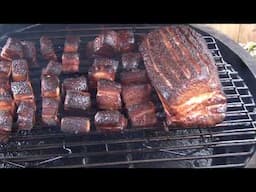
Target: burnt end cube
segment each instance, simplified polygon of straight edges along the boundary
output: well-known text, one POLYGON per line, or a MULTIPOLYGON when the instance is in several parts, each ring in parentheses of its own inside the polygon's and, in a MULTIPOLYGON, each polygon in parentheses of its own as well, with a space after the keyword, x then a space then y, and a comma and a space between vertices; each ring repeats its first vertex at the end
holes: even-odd
POLYGON ((47 125, 50 126, 55 126, 59 124, 59 120, 58 113, 60 103, 60 99, 59 97, 51 98, 43 97, 42 100, 42 122, 47 125))
POLYGON ((150 84, 141 84, 137 85, 131 85, 123 86, 122 93, 122 97, 126 107, 132 106, 133 105, 142 103, 150 100, 150 96, 151 94, 152 88, 150 84))
POLYGON ((42 75, 41 84, 41 96, 44 97, 56 97, 60 96, 59 79, 56 75, 42 75))
POLYGON ((0 78, 2 78, 6 79, 10 77, 11 73, 11 67, 12 63, 9 61, 0 61, 0 78))
POLYGON ((37 59, 37 54, 36 50, 35 43, 30 41, 21 41, 21 43, 23 47, 24 54, 24 58, 28 61, 30 67, 33 67, 38 66, 37 59))
POLYGON ((0 110, 4 110, 8 111, 12 114, 14 114, 15 104, 14 100, 13 100, 11 95, 10 92, 1 92, 0 95, 0 110))
POLYGON ((133 31, 129 30, 120 30, 122 31, 118 31, 119 45, 119 51, 122 53, 126 53, 134 50, 135 48, 135 39, 133 31))
POLYGON ((78 36, 72 36, 70 35, 66 37, 64 45, 64 52, 78 52, 80 41, 80 37, 78 36))
POLYGON ((80 63, 79 54, 77 53, 63 53, 62 58, 62 71, 65 73, 74 73, 79 71, 79 67, 80 63))
POLYGON ((10 82, 8 78, 0 78, 0 93, 11 92, 11 87, 10 82))
POLYGON ((30 130, 34 127, 35 123, 35 118, 36 106, 34 102, 34 100, 24 100, 26 101, 21 101, 18 107, 17 112, 18 116, 17 121, 18 129, 21 130, 30 130))
POLYGON ((11 82, 11 88, 12 92, 15 102, 18 101, 16 102, 23 100, 27 100, 31 99, 34 100, 34 95, 31 83, 28 81, 20 81, 16 82, 11 82))
POLYGON ((68 78, 64 79, 63 83, 62 84, 62 93, 66 94, 64 93, 68 90, 84 91, 83 92, 89 91, 88 90, 87 78, 84 76, 79 76, 81 77, 72 78, 68 78))
POLYGON ((119 132, 126 128, 127 126, 127 119, 118 111, 108 110, 104 110, 106 111, 101 111, 97 112, 94 119, 94 123, 98 131, 107 132, 119 132))
POLYGON ((86 133, 90 132, 90 119, 85 117, 75 117, 69 116, 71 117, 63 117, 61 120, 61 130, 64 132, 74 134, 79 134, 86 133))
POLYGON ((61 74, 62 70, 62 64, 60 62, 52 60, 50 60, 46 67, 46 68, 43 69, 42 74, 45 75, 54 75, 59 76, 61 74))
POLYGON ((122 90, 121 84, 108 80, 99 80, 98 82, 97 89, 97 93, 96 98, 97 104, 100 109, 115 110, 120 109, 122 108, 121 95, 121 88, 122 90))
POLYGON ((86 92, 77 91, 71 90, 67 90, 64 103, 64 109, 66 110, 75 109, 84 110, 88 110, 91 106, 91 97, 90 93, 86 92))
POLYGON ((129 52, 131 53, 126 53, 122 54, 121 61, 122 59, 122 67, 126 70, 133 70, 138 68, 140 63, 141 63, 142 59, 142 58, 140 54, 141 53, 137 53, 129 52))
POLYGON ((7 133, 12 131, 13 119, 13 118, 10 112, 5 110, 0 110, 0 132, 7 133))
POLYGON ((121 72, 120 76, 120 80, 122 84, 123 85, 140 84, 145 84, 149 82, 148 76, 147 75, 146 70, 135 70, 137 71, 121 72))
POLYGON ((14 38, 8 38, 6 43, 2 49, 1 54, 1 58, 5 60, 12 61, 13 59, 17 59, 25 57, 24 56, 23 48, 21 43, 18 39, 14 38))
POLYGON ((29 74, 29 70, 27 61, 24 59, 16 59, 18 60, 13 60, 12 63, 12 77, 13 81, 24 81, 28 80, 29 74))
POLYGON ((132 126, 137 127, 143 127, 152 126, 156 124, 157 122, 156 112, 155 105, 150 101, 151 102, 147 102, 135 105, 128 107, 128 114, 129 118, 131 121, 132 126))
POLYGON ((55 60, 55 61, 57 60, 57 56, 55 52, 52 40, 49 37, 43 36, 40 39, 40 48, 42 56, 47 60, 55 60))

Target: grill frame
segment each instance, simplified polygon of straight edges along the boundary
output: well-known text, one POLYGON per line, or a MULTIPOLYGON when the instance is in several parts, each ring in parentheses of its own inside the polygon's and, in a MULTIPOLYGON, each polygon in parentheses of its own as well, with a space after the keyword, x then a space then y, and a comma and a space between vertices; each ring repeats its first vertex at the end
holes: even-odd
MULTIPOLYGON (((145 143, 146 147, 135 149, 140 153, 145 153, 151 151, 162 151, 163 152, 175 150, 175 147, 164 148, 164 149, 151 146, 147 144, 153 141, 158 142, 162 140, 189 139, 197 138, 205 139, 219 137, 246 135, 254 136, 252 139, 230 140, 208 142, 193 146, 193 144, 184 148, 203 148, 211 146, 215 148, 238 146, 246 145, 251 146, 249 151, 232 153, 226 152, 222 155, 218 154, 207 156, 210 158, 217 158, 229 156, 240 157, 247 156, 243 163, 226 163, 223 165, 213 165, 212 168, 225 167, 244 167, 251 157, 255 149, 255 145, 256 141, 255 137, 256 133, 255 120, 255 103, 251 93, 240 95, 249 90, 243 80, 236 71, 232 68, 232 64, 226 63, 224 60, 213 37, 203 37, 209 40, 208 46, 217 46, 212 49, 216 55, 214 58, 219 61, 216 65, 225 69, 218 74, 225 76, 221 80, 222 84, 227 84, 231 82, 231 86, 224 86, 224 90, 229 91, 235 90, 235 94, 230 94, 230 99, 239 98, 239 102, 228 105, 230 108, 241 107, 244 109, 239 110, 239 117, 244 113, 248 116, 249 120, 241 119, 225 121, 212 129, 206 129, 210 132, 204 135, 204 130, 199 130, 200 134, 183 136, 185 135, 175 136, 170 135, 175 129, 168 131, 164 131, 164 125, 161 131, 149 128, 128 130, 121 134, 121 137, 129 137, 119 141, 115 138, 110 137, 120 136, 120 134, 106 135, 96 132, 90 133, 90 136, 76 136, 57 132, 58 128, 52 128, 52 135, 48 135, 39 131, 44 128, 32 131, 34 137, 30 137, 30 133, 23 132, 29 135, 21 136, 15 133, 11 135, 11 140, 17 140, 12 144, 8 144, 0 148, 0 153, 4 154, 0 159, 4 164, 16 167, 27 167, 25 162, 28 161, 28 156, 8 157, 8 153, 14 153, 21 150, 26 150, 31 151, 40 149, 49 150, 56 147, 56 143, 50 144, 35 145, 34 149, 30 146, 26 149, 26 140, 36 140, 43 137, 47 140, 51 139, 58 141, 58 148, 63 149, 63 153, 58 154, 54 153, 46 157, 36 155, 41 161, 35 164, 29 164, 29 167, 48 167, 51 162, 55 162, 62 159, 69 159, 72 157, 81 156, 86 159, 86 157, 119 153, 124 154, 124 160, 120 162, 108 162, 89 164, 62 165, 57 167, 108 167, 114 165, 127 165, 124 167, 133 167, 138 164, 172 161, 182 161, 184 157, 173 158, 148 159, 137 160, 132 158, 135 152, 130 145, 136 141, 145 143), (245 126, 245 127, 231 131, 226 130, 226 132, 216 134, 212 133, 226 124, 230 127, 235 126, 245 126), (104 153, 95 151, 91 152, 86 151, 89 145, 106 144, 104 153), (80 142, 74 142, 72 138, 102 137, 107 140, 98 139, 91 142, 86 141, 80 142), (110 150, 110 146, 118 142, 125 145, 126 150, 123 149, 114 151, 110 150), (85 146, 84 153, 70 153, 70 148, 74 149, 77 146, 85 146), (59 142, 60 137, 72 142, 66 143, 59 142), (244 103, 247 98, 251 99, 252 103, 244 103), (243 84, 239 90, 237 84, 243 84), (134 134, 140 136, 130 138, 134 134), (147 135, 154 135, 150 137, 147 135), (20 141, 21 146, 18 145, 20 141)), ((65 29, 51 31, 47 29, 45 33, 41 31, 26 31, 42 25, 36 25, 36 26, 10 33, 0 39, 1 44, 9 36, 15 36, 17 37, 26 35, 30 41, 34 39, 39 40, 38 36, 47 33, 50 37, 63 38, 60 34, 60 32, 64 34, 73 33, 77 32, 81 35, 81 30, 87 32, 81 38, 93 38, 98 34, 93 31, 99 31, 103 29, 131 29, 135 31, 137 35, 141 35, 140 31, 156 29, 160 25, 145 25, 137 26, 135 25, 122 27, 118 26, 111 27, 107 26, 102 27, 78 28, 69 27, 69 24, 65 29)), ((57 46, 58 54, 61 54, 62 47, 57 46)), ((205 158, 204 156, 200 157, 185 157, 194 159, 205 158)), ((30 75, 33 80, 38 73, 34 73, 30 75)), ((231 112, 229 117, 233 117, 234 114, 231 112)), ((30 157, 32 160, 36 157, 30 157)), ((68 77, 64 75, 63 77, 68 77)))

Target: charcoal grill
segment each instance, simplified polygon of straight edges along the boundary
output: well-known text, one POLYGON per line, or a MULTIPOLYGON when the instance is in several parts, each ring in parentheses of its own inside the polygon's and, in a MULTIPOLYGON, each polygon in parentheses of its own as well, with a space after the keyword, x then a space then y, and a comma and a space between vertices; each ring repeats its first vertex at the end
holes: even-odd
MULTIPOLYGON (((60 132, 59 127, 46 127, 41 124, 39 118, 32 132, 12 132, 9 142, 0 146, 0 163, 1 167, 15 167, 19 168, 32 167, 72 168, 81 167, 209 167, 213 168, 232 167, 245 167, 255 151, 256 133, 255 121, 256 115, 254 97, 248 87, 249 82, 245 82, 245 78, 240 77, 240 72, 235 70, 236 63, 231 63, 224 60, 219 47, 221 43, 217 43, 215 38, 204 32, 199 30, 206 42, 210 51, 215 59, 223 89, 228 99, 228 108, 226 117, 224 121, 214 127, 202 129, 170 128, 166 127, 164 123, 159 123, 157 126, 137 129, 130 127, 122 133, 104 134, 96 132, 94 126, 91 133, 84 135, 73 135, 60 132)), ((40 75, 42 67, 47 64, 45 60, 41 58, 39 51, 39 38, 43 35, 47 35, 52 38, 57 52, 58 58, 61 58, 65 36, 68 34, 78 34, 81 38, 81 61, 80 74, 85 74, 93 61, 84 57, 84 48, 86 43, 94 38, 104 29, 112 29, 116 30, 125 29, 130 29, 134 31, 137 38, 146 33, 160 26, 161 25, 149 25, 145 24, 141 25, 91 25, 80 25, 76 24, 70 25, 30 25, 16 31, 7 33, 0 38, 0 45, 1 47, 9 36, 18 38, 24 40, 30 40, 35 42, 38 50, 38 60, 41 67, 30 70, 30 76, 36 95, 39 117, 41 112, 40 83, 40 75)), ((163 110, 159 100, 154 92, 152 97, 157 106, 159 118, 164 118, 163 110)), ((88 116, 92 119, 97 110, 93 100, 94 109, 83 114, 83 116, 88 116)), ((69 115, 61 109, 60 116, 69 115)), ((61 80, 71 75, 62 75, 61 80)), ((250 71, 245 67, 248 72, 250 71)))

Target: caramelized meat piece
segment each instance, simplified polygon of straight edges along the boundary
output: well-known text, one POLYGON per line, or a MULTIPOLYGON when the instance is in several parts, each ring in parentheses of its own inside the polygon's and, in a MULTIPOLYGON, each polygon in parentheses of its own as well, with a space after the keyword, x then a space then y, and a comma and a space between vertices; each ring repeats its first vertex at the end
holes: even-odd
POLYGON ((151 84, 142 84, 138 85, 133 85, 123 86, 122 93, 122 97, 126 107, 132 106, 133 105, 142 103, 150 100, 150 98, 152 87, 149 85, 151 84))
POLYGON ((103 79, 115 81, 116 73, 118 68, 119 62, 115 60, 104 58, 98 58, 96 59, 95 59, 93 64, 88 73, 89 79, 89 83, 92 88, 96 88, 98 80, 103 79))
POLYGON ((17 82, 11 82, 11 88, 13 95, 15 101, 19 101, 24 100, 34 99, 34 95, 31 83, 28 81, 19 81, 17 82))
POLYGON ((86 77, 82 76, 75 78, 68 78, 64 79, 62 86, 62 92, 64 93, 68 90, 72 90, 81 91, 85 92, 88 91, 88 86, 86 77))
POLYGON ((128 107, 128 111, 129 119, 131 120, 132 126, 137 127, 141 127, 152 126, 156 124, 157 122, 156 114, 156 110, 154 104, 151 102, 145 102, 147 103, 143 103, 135 105, 128 107))
POLYGON ((127 119, 118 111, 111 111, 108 110, 104 111, 100 111, 96 113, 94 121, 97 130, 102 131, 107 131, 113 132, 120 131, 126 128, 127 126, 127 119))
POLYGON ((148 76, 158 95, 162 103, 166 113, 168 125, 186 127, 211 127, 223 121, 225 117, 225 113, 227 106, 227 101, 225 95, 222 90, 215 62, 204 40, 199 33, 188 26, 182 25, 175 26, 164 27, 149 33, 143 41, 139 49, 143 57, 148 76))
POLYGON ((62 58, 62 71, 65 73, 71 73, 78 72, 79 70, 80 61, 79 58, 79 54, 77 53, 63 53, 62 58))
POLYGON ((4 110, 0 110, 0 132, 11 132, 13 123, 13 119, 11 113, 8 111, 4 110))
POLYGON ((144 84, 149 83, 149 82, 146 71, 144 70, 135 70, 137 71, 123 72, 120 74, 120 80, 122 84, 123 85, 140 84, 144 84))
POLYGON ((67 36, 64 44, 64 52, 78 52, 80 40, 80 37, 78 36, 67 36))
POLYGON ((126 53, 122 54, 122 59, 121 57, 122 63, 122 65, 125 70, 130 70, 137 69, 142 60, 142 58, 140 54, 141 53, 134 53, 130 52, 132 53, 126 53))
POLYGON ((90 108, 91 106, 91 97, 90 93, 86 92, 77 91, 73 90, 67 90, 64 103, 64 108, 65 110, 74 109, 86 110, 90 108))
POLYGON ((114 110, 121 109, 122 105, 121 98, 120 93, 121 95, 121 84, 108 80, 100 80, 98 81, 97 90, 97 94, 96 98, 98 107, 101 109, 114 110))
POLYGON ((47 60, 55 60, 55 61, 57 60, 57 56, 56 56, 52 40, 45 36, 42 36, 40 39, 40 48, 42 56, 47 60))
POLYGON ((119 51, 122 53, 126 53, 131 51, 134 50, 135 46, 135 39, 133 31, 129 30, 120 30, 122 31, 118 31, 119 47, 119 51))
POLYGON ((60 75, 62 70, 62 66, 60 62, 52 60, 51 59, 44 70, 43 68, 43 73, 41 74, 46 75, 54 75, 58 76, 60 75))
POLYGON ((59 124, 58 111, 59 110, 60 98, 58 97, 53 98, 43 97, 42 100, 42 122, 47 125, 50 126, 55 126, 59 124))
POLYGON ((12 61, 14 59, 16 59, 23 58, 24 54, 23 52, 23 48, 20 41, 18 39, 14 38, 8 38, 6 43, 2 49, 1 53, 1 57, 5 60, 12 61))
POLYGON ((37 59, 36 48, 34 43, 29 41, 21 41, 22 47, 23 45, 24 57, 28 62, 31 68, 33 65, 33 67, 38 65, 37 63, 37 59))
POLYGON ((10 92, 11 91, 11 87, 9 79, 4 78, 0 78, 0 93, 6 92, 10 92))
POLYGON ((17 121, 19 131, 20 130, 31 130, 33 127, 35 123, 35 116, 36 106, 34 102, 34 100, 24 100, 26 101, 21 101, 18 107, 17 112, 18 116, 17 121))
POLYGON ((11 94, 8 92, 1 92, 0 95, 0 110, 5 110, 11 112, 12 115, 14 112, 15 107, 15 103, 12 98, 11 94))
POLYGON ((11 62, 9 61, 0 61, 0 78, 9 78, 11 74, 11 62))
POLYGON ((83 133, 88 133, 90 130, 90 120, 89 118, 81 117, 74 117, 70 116, 72 117, 65 117, 61 119, 61 130, 64 132, 76 134, 83 133))
POLYGON ((13 81, 24 81, 28 80, 29 74, 28 64, 26 60, 24 59, 16 59, 18 60, 13 60, 12 63, 12 77, 13 81))
POLYGON ((57 76, 53 75, 44 75, 42 76, 41 85, 41 96, 44 97, 56 97, 60 96, 59 80, 57 76))

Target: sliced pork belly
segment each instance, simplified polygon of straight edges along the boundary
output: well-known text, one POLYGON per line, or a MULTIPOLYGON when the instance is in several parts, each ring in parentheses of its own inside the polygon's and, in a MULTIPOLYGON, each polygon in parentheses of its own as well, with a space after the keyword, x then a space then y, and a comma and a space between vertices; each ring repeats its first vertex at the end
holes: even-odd
POLYGON ((21 43, 18 39, 9 37, 10 38, 8 38, 6 43, 2 49, 1 54, 1 58, 3 58, 5 60, 12 61, 13 59, 17 59, 25 57, 24 56, 23 48, 21 43))
POLYGON ((91 106, 91 97, 90 93, 86 92, 77 91, 73 90, 67 90, 66 93, 64 104, 64 109, 66 110, 73 109, 88 110, 91 106))
POLYGON ((11 67, 12 63, 9 61, 0 61, 0 78, 2 78, 6 79, 10 77, 11 73, 11 67))
POLYGON ((48 37, 46 36, 42 36, 40 39, 40 48, 42 56, 47 60, 55 60, 55 61, 57 60, 57 56, 55 52, 52 40, 48 37))
POLYGON ((16 101, 14 102, 18 102, 22 100, 27 100, 32 99, 32 100, 34 99, 34 95, 31 83, 28 81, 19 81, 17 82, 11 82, 11 88, 14 100, 16 101))
POLYGON ((64 132, 76 134, 87 133, 90 131, 90 119, 85 117, 75 117, 71 116, 69 117, 63 117, 61 120, 61 130, 64 132))
POLYGON ((59 79, 56 75, 42 75, 41 84, 41 96, 44 97, 56 97, 60 96, 59 79))
POLYGON ((149 78, 148 80, 147 74, 145 70, 134 70, 136 71, 122 72, 121 71, 120 78, 121 84, 123 85, 140 84, 144 84, 149 83, 149 78))
POLYGON ((52 98, 44 97, 42 99, 42 122, 47 125, 51 126, 55 126, 59 124, 58 112, 60 103, 60 99, 61 98, 57 97, 52 98))
POLYGON ((70 52, 78 52, 80 42, 80 38, 79 36, 70 35, 66 36, 66 37, 64 45, 64 51, 65 53, 70 52))
POLYGON ((66 91, 69 90, 83 91, 84 92, 88 91, 88 87, 87 80, 85 76, 79 76, 81 77, 71 78, 67 78, 63 80, 62 87, 62 92, 65 94, 66 91))
POLYGON ((27 61, 24 59, 16 59, 12 61, 12 80, 15 81, 24 81, 28 80, 29 74, 29 70, 27 61))

